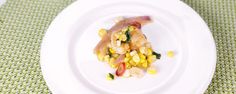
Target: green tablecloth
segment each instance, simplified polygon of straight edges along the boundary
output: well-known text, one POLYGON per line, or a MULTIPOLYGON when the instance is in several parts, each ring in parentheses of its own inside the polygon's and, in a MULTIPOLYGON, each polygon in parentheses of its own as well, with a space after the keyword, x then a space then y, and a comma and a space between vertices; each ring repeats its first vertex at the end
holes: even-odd
MULTIPOLYGON (((42 76, 40 68, 40 45, 44 34, 50 23, 60 11, 68 5, 74 1, 72 0, 8 0, 0 9, 0 94, 13 93, 13 94, 36 93, 51 93, 47 86, 42 76)), ((216 71, 214 76, 210 85, 205 93, 208 94, 236 94, 236 0, 185 0, 183 1, 189 5, 198 12, 208 25, 212 32, 216 43, 217 49, 217 62, 216 71)))

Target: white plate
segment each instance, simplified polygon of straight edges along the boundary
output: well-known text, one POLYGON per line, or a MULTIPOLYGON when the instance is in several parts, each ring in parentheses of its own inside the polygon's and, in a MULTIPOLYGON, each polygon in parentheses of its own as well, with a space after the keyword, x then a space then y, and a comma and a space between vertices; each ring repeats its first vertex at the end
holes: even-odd
POLYGON ((51 24, 45 35, 41 48, 41 66, 44 77, 51 91, 55 94, 79 94, 92 94, 97 93, 101 94, 108 93, 116 93, 120 94, 131 93, 135 94, 142 93, 174 94, 196 94, 203 93, 206 89, 210 82, 215 69, 216 59, 216 50, 213 38, 205 22, 201 19, 199 15, 181 1, 173 0, 172 1, 166 0, 97 0, 79 0, 71 5, 61 12, 51 24), (103 28, 109 29, 114 23, 114 19, 119 16, 138 16, 141 15, 148 15, 153 19, 153 23, 147 25, 142 28, 148 39, 153 46, 154 50, 162 54, 162 58, 155 63, 158 69, 158 75, 145 75, 142 79, 132 78, 119 78, 113 81, 108 81, 104 78, 106 74, 113 71, 107 64, 99 62, 93 53, 93 49, 100 39, 97 33, 98 29, 103 28), (176 54, 174 58, 167 58, 165 53, 169 50, 174 50, 176 54))

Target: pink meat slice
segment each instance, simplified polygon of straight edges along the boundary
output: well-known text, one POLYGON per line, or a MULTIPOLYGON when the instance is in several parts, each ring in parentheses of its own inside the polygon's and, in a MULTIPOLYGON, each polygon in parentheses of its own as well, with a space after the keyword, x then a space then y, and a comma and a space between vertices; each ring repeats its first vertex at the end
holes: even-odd
POLYGON ((148 16, 136 16, 138 17, 133 17, 127 18, 123 20, 122 20, 114 25, 109 31, 108 29, 108 32, 99 42, 94 49, 94 53, 98 53, 98 52, 103 55, 107 54, 106 53, 106 49, 108 48, 108 45, 111 41, 111 34, 119 31, 124 28, 128 26, 137 26, 135 27, 140 28, 144 25, 151 22, 151 18, 148 16))

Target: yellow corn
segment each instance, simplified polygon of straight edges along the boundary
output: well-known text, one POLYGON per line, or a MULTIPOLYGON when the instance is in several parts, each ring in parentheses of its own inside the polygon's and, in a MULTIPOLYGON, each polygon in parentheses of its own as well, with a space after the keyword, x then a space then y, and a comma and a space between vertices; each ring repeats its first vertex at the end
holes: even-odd
POLYGON ((117 64, 113 63, 115 62, 115 58, 110 58, 109 62, 107 63, 111 66, 109 67, 116 68, 117 68, 117 64))
POLYGON ((98 53, 97 56, 99 61, 104 61, 104 56, 102 54, 98 53))
POLYGON ((105 34, 106 36, 107 32, 106 29, 100 29, 98 34, 100 34, 98 35, 102 38, 105 34))
POLYGON ((156 61, 156 56, 155 55, 151 55, 147 57, 147 61, 150 63, 151 63, 155 61, 156 61))
POLYGON ((174 56, 174 52, 172 51, 168 51, 167 54, 168 57, 173 58, 174 56))
POLYGON ((143 54, 147 53, 146 48, 147 47, 141 47, 140 46, 139 51, 143 54))
POLYGON ((131 68, 131 64, 126 62, 125 65, 126 65, 126 69, 130 69, 131 68))
POLYGON ((130 54, 128 53, 126 53, 126 57, 130 57, 130 54))
POLYGON ((113 69, 117 68, 117 64, 111 63, 110 62, 110 67, 115 68, 113 69))
POLYGON ((124 60, 124 62, 129 62, 130 58, 131 57, 125 57, 124 60))
POLYGON ((149 55, 147 56, 152 55, 152 49, 150 48, 147 49, 147 55, 149 55))
POLYGON ((132 57, 132 58, 135 63, 139 63, 140 62, 140 58, 138 54, 137 54, 132 57))
POLYGON ((139 57, 142 59, 146 59, 146 56, 141 53, 139 53, 139 57))
POLYGON ((131 59, 129 62, 132 66, 136 66, 137 64, 131 59))
POLYGON ((137 51, 135 50, 129 53, 131 54, 129 55, 133 56, 137 54, 137 51))
POLYGON ((116 58, 119 57, 119 54, 112 54, 112 57, 116 58))
POLYGON ((134 31, 135 29, 135 27, 133 26, 129 26, 129 31, 134 31))
POLYGON ((108 55, 107 54, 104 58, 104 60, 105 62, 109 62, 110 56, 108 55))
POLYGON ((109 48, 109 50, 113 55, 115 52, 115 50, 111 48, 109 48))
POLYGON ((148 62, 145 60, 142 64, 142 66, 143 68, 147 68, 148 66, 148 62))
POLYGON ((110 58, 109 63, 114 63, 115 62, 115 58, 110 58))
POLYGON ((151 67, 147 68, 147 73, 152 74, 156 74, 157 72, 156 68, 154 67, 151 67))
POLYGON ((146 60, 145 59, 141 59, 140 62, 140 63, 144 63, 146 60))
POLYGON ((128 40, 127 39, 127 38, 125 34, 121 34, 123 35, 120 35, 119 40, 124 41, 128 40))

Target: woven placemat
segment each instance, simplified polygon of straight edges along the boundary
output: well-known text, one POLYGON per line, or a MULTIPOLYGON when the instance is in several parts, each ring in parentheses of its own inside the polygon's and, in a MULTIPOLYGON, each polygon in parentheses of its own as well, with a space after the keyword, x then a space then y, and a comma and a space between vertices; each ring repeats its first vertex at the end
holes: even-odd
MULTIPOLYGON (((74 1, 72 0, 8 0, 0 9, 0 94, 23 94, 28 93, 33 94, 37 93, 46 94, 50 92, 42 76, 39 62, 40 54, 40 45, 44 34, 50 23, 60 11, 68 5, 74 1)), ((236 0, 184 0, 184 2, 191 6, 191 7, 197 11, 206 22, 211 30, 215 39, 217 48, 217 62, 216 71, 211 83, 205 94, 236 94, 236 0)))

